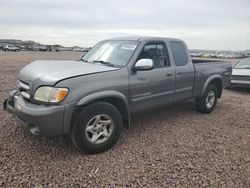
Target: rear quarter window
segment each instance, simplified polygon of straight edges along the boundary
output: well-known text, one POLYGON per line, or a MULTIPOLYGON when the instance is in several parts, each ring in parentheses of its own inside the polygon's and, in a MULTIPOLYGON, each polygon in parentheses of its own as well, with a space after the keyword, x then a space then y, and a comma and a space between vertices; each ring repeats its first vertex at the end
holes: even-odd
POLYGON ((182 66, 186 65, 188 61, 188 57, 187 54, 186 49, 183 43, 175 41, 171 41, 170 44, 172 51, 176 67, 177 66, 182 66))

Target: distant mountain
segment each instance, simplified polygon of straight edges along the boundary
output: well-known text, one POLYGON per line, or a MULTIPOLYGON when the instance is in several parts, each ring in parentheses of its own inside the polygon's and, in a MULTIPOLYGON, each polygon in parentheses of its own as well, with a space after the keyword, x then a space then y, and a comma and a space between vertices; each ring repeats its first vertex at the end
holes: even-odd
MULTIPOLYGON (((56 44, 52 45, 48 45, 35 42, 35 41, 30 40, 26 40, 10 39, 0 39, 0 45, 3 44, 12 44, 18 46, 26 45, 35 46, 53 46, 59 48, 64 48, 64 46, 62 45, 56 44)), ((85 49, 85 48, 77 46, 74 46, 69 48, 81 48, 85 49)))
POLYGON ((0 48, 2 48, 7 45, 13 45, 17 47, 19 47, 20 50, 25 50, 42 51, 55 51, 53 50, 60 51, 84 51, 89 48, 85 48, 77 46, 69 47, 65 47, 62 45, 57 44, 51 45, 47 45, 35 42, 35 41, 30 40, 26 40, 10 39, 0 39, 0 48))
POLYGON ((14 39, 0 39, 0 43, 4 43, 19 44, 27 44, 27 43, 31 44, 35 44, 39 45, 40 44, 30 40, 26 41, 14 39))

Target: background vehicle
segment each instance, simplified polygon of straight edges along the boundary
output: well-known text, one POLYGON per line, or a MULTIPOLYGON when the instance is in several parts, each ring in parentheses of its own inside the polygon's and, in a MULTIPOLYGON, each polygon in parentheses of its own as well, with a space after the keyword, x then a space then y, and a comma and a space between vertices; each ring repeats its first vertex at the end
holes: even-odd
POLYGON ((202 57, 203 53, 193 52, 190 53, 191 57, 202 57))
POLYGON ((246 58, 246 59, 239 60, 233 67, 232 76, 229 86, 230 87, 237 87, 250 88, 250 58, 246 58))
POLYGON ((210 53, 205 53, 201 56, 204 58, 211 58, 212 57, 210 53))
POLYGON ((223 53, 218 53, 217 56, 217 58, 220 58, 225 59, 226 57, 227 56, 223 53))
POLYGON ((20 49, 17 47, 13 45, 7 45, 3 47, 3 50, 6 51, 14 51, 18 52, 20 49))
POLYGON ((215 107, 217 99, 221 97, 223 88, 228 85, 231 76, 232 68, 231 64, 224 62, 215 62, 200 60, 192 60, 186 45, 182 40, 166 38, 148 37, 131 37, 129 38, 120 38, 102 41, 96 45, 79 61, 36 61, 23 68, 18 75, 18 90, 12 91, 5 103, 5 107, 29 127, 32 133, 46 136, 65 135, 70 135, 75 145, 82 151, 90 153, 96 153, 106 151, 114 145, 120 136, 122 126, 130 127, 130 115, 146 109, 180 102, 191 99, 195 99, 197 112, 210 113, 215 107))

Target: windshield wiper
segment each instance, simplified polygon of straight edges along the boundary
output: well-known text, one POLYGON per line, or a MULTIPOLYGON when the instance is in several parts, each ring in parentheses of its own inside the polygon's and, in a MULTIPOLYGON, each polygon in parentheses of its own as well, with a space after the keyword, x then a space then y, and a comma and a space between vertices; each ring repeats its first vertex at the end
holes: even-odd
POLYGON ((109 66, 114 67, 114 65, 112 63, 99 60, 96 60, 92 62, 99 63, 109 66))
POLYGON ((246 67, 242 67, 245 69, 250 69, 250 66, 244 66, 246 67))
POLYGON ((80 59, 80 61, 87 62, 88 62, 88 61, 84 59, 80 59))
POLYGON ((235 67, 235 69, 250 69, 250 66, 246 66, 244 67, 235 67))

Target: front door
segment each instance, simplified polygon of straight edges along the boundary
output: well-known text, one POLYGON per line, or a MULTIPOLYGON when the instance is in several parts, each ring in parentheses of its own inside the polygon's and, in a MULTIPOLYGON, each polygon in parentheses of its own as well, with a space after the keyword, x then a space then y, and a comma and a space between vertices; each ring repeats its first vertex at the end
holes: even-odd
POLYGON ((162 41, 155 41, 157 42, 152 42, 145 44, 137 59, 137 60, 142 59, 152 59, 155 67, 151 70, 136 71, 131 73, 130 80, 130 94, 131 112, 143 109, 161 105, 172 102, 174 100, 175 86, 175 72, 173 67, 171 66, 167 49, 166 44, 162 41))

